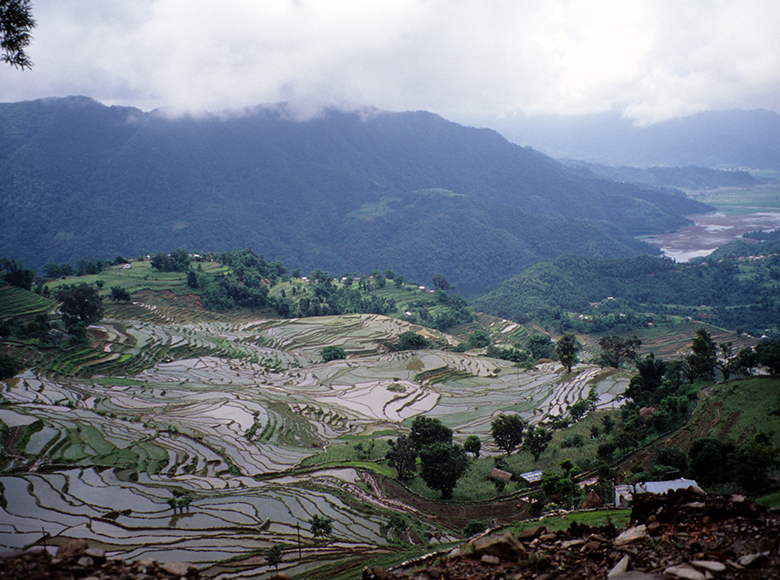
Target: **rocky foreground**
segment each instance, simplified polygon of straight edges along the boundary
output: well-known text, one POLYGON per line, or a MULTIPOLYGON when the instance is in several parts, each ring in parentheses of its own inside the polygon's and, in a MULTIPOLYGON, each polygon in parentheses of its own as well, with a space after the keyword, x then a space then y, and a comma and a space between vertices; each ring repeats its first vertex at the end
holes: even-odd
MULTIPOLYGON (((526 530, 517 537, 508 532, 480 537, 451 552, 433 564, 386 570, 376 567, 363 570, 365 580, 575 580, 579 579, 648 580, 688 579, 697 580, 767 579, 780 578, 780 513, 759 506, 741 496, 713 496, 692 487, 663 495, 644 494, 636 496, 631 518, 632 526, 623 531, 612 526, 594 527, 574 524, 566 531, 550 532, 542 526, 526 530)), ((151 560, 128 562, 121 559, 108 559, 100 549, 90 549, 82 540, 72 540, 62 545, 54 556, 43 550, 0 555, 0 580, 109 580, 162 580, 199 578, 198 570, 190 564, 177 562, 161 563, 151 560)), ((286 574, 274 574, 271 578, 287 578, 286 574)))
POLYGON ((363 574, 365 580, 396 580, 403 579, 426 580, 517 580, 521 579, 554 580, 601 579, 620 580, 658 580, 681 579, 699 580, 764 579, 780 578, 780 512, 769 511, 741 496, 710 496, 695 487, 662 495, 644 494, 636 496, 631 518, 632 527, 620 531, 613 526, 595 527, 574 524, 566 531, 549 532, 543 527, 528 529, 516 537, 511 532, 479 538, 452 552, 438 563, 422 568, 385 571, 377 568, 366 569, 363 574))

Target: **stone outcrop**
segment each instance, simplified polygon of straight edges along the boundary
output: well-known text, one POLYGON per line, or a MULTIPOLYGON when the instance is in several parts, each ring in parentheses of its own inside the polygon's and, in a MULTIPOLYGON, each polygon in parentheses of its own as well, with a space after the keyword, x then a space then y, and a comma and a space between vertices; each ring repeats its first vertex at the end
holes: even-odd
POLYGON ((514 541, 508 538, 515 535, 505 532, 473 540, 435 563, 414 569, 374 570, 363 577, 385 580, 436 580, 443 577, 452 580, 534 579, 539 580, 582 580, 586 579, 633 580, 667 580, 680 579, 723 580, 780 578, 780 513, 770 512, 741 496, 718 496, 705 494, 699 489, 684 489, 662 495, 640 494, 632 511, 630 527, 622 531, 610 525, 596 528, 572 523, 568 530, 553 532, 538 526, 519 533, 514 541))

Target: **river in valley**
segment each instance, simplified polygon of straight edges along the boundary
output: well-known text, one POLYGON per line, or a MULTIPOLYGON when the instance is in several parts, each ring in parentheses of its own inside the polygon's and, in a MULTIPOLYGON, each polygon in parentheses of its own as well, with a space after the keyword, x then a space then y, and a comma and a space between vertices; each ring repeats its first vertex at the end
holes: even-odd
POLYGON ((716 249, 736 239, 740 239, 745 232, 760 230, 769 231, 780 227, 780 212, 761 212, 749 214, 728 214, 717 212, 706 214, 688 216, 694 223, 675 232, 645 238, 646 241, 660 248, 665 255, 679 262, 686 262, 694 258, 708 255, 716 249))

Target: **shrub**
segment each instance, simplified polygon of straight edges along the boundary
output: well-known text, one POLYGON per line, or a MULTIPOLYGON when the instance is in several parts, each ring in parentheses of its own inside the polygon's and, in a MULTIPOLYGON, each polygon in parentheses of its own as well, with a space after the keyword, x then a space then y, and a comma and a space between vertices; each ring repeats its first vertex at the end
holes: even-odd
POLYGON ((342 347, 338 346, 327 346, 322 349, 320 353, 322 357, 324 362, 328 362, 334 360, 340 360, 346 358, 346 353, 342 347))
POLYGON ((478 534, 485 531, 488 526, 484 521, 477 520, 473 520, 465 526, 463 531, 465 536, 468 537, 478 534))

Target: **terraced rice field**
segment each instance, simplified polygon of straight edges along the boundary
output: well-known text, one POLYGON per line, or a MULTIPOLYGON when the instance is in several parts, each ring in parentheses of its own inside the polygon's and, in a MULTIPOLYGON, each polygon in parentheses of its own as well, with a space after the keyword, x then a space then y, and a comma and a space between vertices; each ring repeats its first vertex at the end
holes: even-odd
POLYGON ((13 286, 8 286, 0 289, 0 319, 4 319, 21 315, 30 316, 35 314, 47 312, 56 306, 57 302, 51 299, 21 288, 13 286))
POLYGON ((443 351, 387 352, 382 343, 413 327, 397 320, 371 314, 291 320, 252 320, 179 323, 164 310, 131 304, 126 312, 154 314, 134 319, 109 319, 89 330, 94 348, 62 353, 2 384, 0 419, 9 464, 1 475, 0 548, 21 548, 39 541, 45 533, 53 543, 77 536, 131 559, 144 557, 195 562, 207 578, 262 578, 269 571, 259 551, 279 542, 289 546, 290 555, 280 567, 293 576, 347 556, 399 549, 380 529, 392 512, 412 509, 376 496, 360 472, 351 467, 301 468, 302 460, 343 437, 401 430, 417 414, 437 417, 454 429, 459 442, 474 433, 483 440, 483 452, 491 453, 490 420, 498 412, 517 412, 533 422, 549 414, 564 413, 569 405, 596 388, 601 406, 609 406, 627 385, 627 378, 582 364, 569 376, 553 362, 526 373, 505 361, 443 351), (311 536, 307 519, 320 514, 334 519, 334 534, 326 543, 311 536), (326 345, 342 345, 349 358, 324 364, 318 352, 326 345), (188 506, 173 509, 169 503, 187 497, 188 506))

